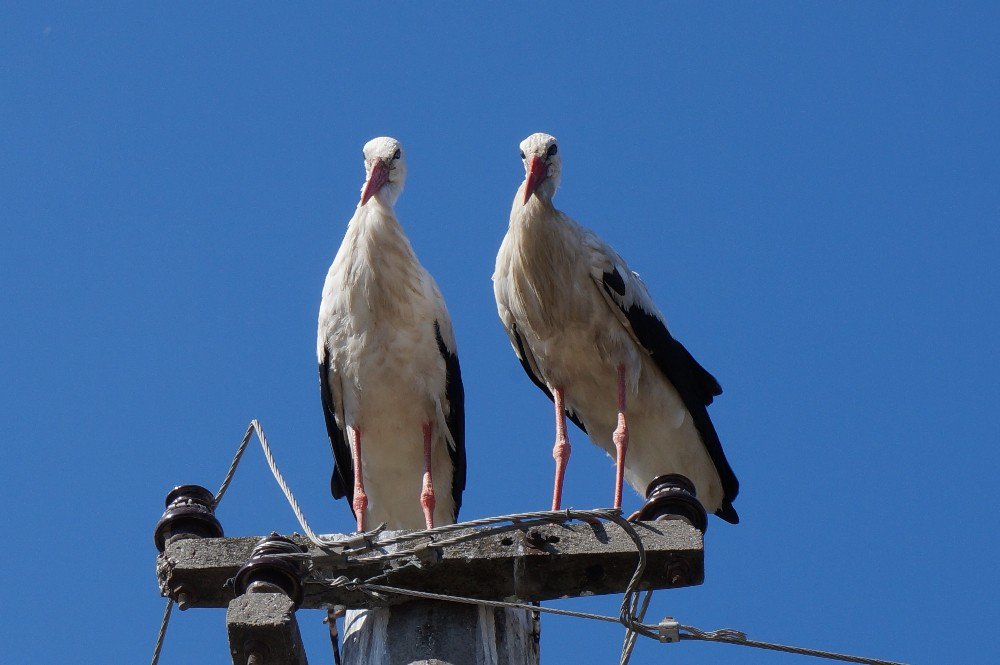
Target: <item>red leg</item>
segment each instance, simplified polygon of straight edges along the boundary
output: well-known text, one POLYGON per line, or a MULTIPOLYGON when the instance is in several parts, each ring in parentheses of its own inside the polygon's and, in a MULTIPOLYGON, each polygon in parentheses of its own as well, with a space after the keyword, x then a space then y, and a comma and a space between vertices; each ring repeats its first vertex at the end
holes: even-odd
POLYGON ((352 506, 357 520, 357 528, 359 532, 365 530, 365 515, 368 504, 368 498, 364 491, 362 472, 362 463, 360 451, 361 439, 361 430, 357 427, 352 427, 353 435, 353 439, 351 443, 352 449, 354 472, 354 493, 352 506))
POLYGON ((629 433, 625 415, 626 405, 625 366, 621 364, 617 367, 618 381, 618 422, 617 427, 613 434, 613 441, 616 448, 616 483, 614 499, 614 508, 619 509, 621 506, 624 475, 624 463, 628 447, 629 433))
POLYGON ((553 450, 553 456, 556 462, 556 466, 552 510, 559 510, 561 505, 562 489, 566 466, 571 453, 571 447, 567 436, 563 389, 554 387, 553 394, 556 418, 556 440, 553 450))
POLYGON ((425 522, 428 529, 434 528, 433 514, 436 503, 434 493, 432 478, 432 464, 431 447, 432 423, 428 422, 423 424, 424 450, 424 471, 421 496, 420 494, 420 499, 425 518, 425 522))

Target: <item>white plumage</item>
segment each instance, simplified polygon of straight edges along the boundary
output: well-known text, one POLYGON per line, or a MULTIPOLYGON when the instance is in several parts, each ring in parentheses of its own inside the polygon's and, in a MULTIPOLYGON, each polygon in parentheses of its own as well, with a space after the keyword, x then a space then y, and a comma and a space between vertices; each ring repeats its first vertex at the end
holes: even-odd
MULTIPOLYGON (((624 463, 623 478, 641 495, 653 479, 664 474, 681 474, 691 480, 704 507, 731 522, 739 521, 732 504, 739 488, 705 408, 721 390, 716 382, 668 332, 663 318, 638 275, 629 270, 623 259, 598 237, 551 205, 561 174, 561 159, 555 137, 535 133, 520 144, 526 177, 513 201, 509 228, 498 253, 493 281, 498 310, 518 358, 533 381, 557 403, 556 475, 553 508, 559 508, 563 472, 570 448, 561 421, 563 412, 585 429, 594 443, 624 463)), ((615 494, 616 508, 620 503, 620 479, 615 494)))
POLYGON ((336 461, 331 486, 335 497, 348 496, 360 530, 383 522, 393 529, 416 529, 455 522, 465 482, 464 396, 451 321, 437 284, 417 259, 392 208, 402 189, 406 172, 402 148, 396 140, 384 137, 371 140, 364 148, 366 180, 361 199, 326 278, 319 315, 317 349, 324 411, 336 461), (361 474, 357 474, 359 451, 361 474))

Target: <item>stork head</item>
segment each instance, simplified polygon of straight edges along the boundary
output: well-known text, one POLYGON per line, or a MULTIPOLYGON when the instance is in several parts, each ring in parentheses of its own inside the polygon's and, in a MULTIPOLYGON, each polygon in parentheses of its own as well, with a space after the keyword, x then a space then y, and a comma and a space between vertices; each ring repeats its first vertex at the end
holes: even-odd
POLYGON ((405 160, 401 145, 396 139, 389 137, 377 137, 365 144, 363 150, 366 174, 366 180, 363 186, 359 206, 364 206, 371 198, 376 197, 387 206, 392 206, 399 196, 402 190, 406 174, 405 160))
POLYGON ((526 176, 524 191, 523 205, 527 203, 533 194, 543 201, 550 202, 559 184, 561 172, 561 157, 558 153, 558 146, 555 137, 544 133, 536 133, 529 136, 520 143, 520 156, 524 165, 526 176))

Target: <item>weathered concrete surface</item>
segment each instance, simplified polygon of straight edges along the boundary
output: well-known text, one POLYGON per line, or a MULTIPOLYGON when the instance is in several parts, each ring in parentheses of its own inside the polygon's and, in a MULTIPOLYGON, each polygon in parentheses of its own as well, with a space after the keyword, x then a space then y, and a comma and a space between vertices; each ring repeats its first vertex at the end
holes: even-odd
POLYGON ((538 627, 531 612, 422 600, 384 608, 349 611, 345 619, 343 650, 343 665, 412 665, 430 663, 445 665, 539 665, 538 627))
MULTIPOLYGON (((412 555, 393 561, 386 577, 377 580, 378 584, 488 600, 537 601, 568 597, 617 593, 624 591, 638 561, 634 543, 622 529, 613 523, 576 524, 487 528, 483 537, 443 548, 440 560, 427 565, 412 555)), ((171 543, 156 561, 162 593, 176 596, 183 591, 192 607, 225 607, 233 597, 233 591, 224 585, 246 561, 259 538, 190 539, 171 543)), ((647 551, 647 567, 641 588, 659 589, 696 585, 703 581, 703 535, 684 521, 660 521, 635 524, 647 551)), ((405 601, 401 596, 378 599, 359 591, 333 589, 312 581, 306 583, 303 608, 343 606, 358 609, 380 607, 405 601)), ((365 580, 383 572, 383 562, 347 561, 318 550, 306 539, 294 535, 293 539, 308 547, 316 570, 329 578, 340 576, 365 580)), ((382 533, 379 538, 384 540, 395 534, 382 533)))
POLYGON ((226 616, 230 647, 234 665, 308 665, 295 615, 295 610, 290 599, 282 593, 248 593, 234 599, 229 603, 226 616))

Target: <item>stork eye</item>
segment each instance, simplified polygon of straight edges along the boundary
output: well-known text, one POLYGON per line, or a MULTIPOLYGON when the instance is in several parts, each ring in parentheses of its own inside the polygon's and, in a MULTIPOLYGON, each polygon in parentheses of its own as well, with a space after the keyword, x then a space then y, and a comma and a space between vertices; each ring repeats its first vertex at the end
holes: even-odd
POLYGON ((398 147, 393 156, 393 159, 399 159, 401 156, 401 148, 400 150, 398 147))
POLYGON ((547 152, 547 156, 550 157, 556 155, 558 151, 558 147, 557 144, 553 144, 548 148, 547 152))
POLYGON ((524 151, 520 151, 520 156, 522 160, 527 158, 526 157, 524 151))

